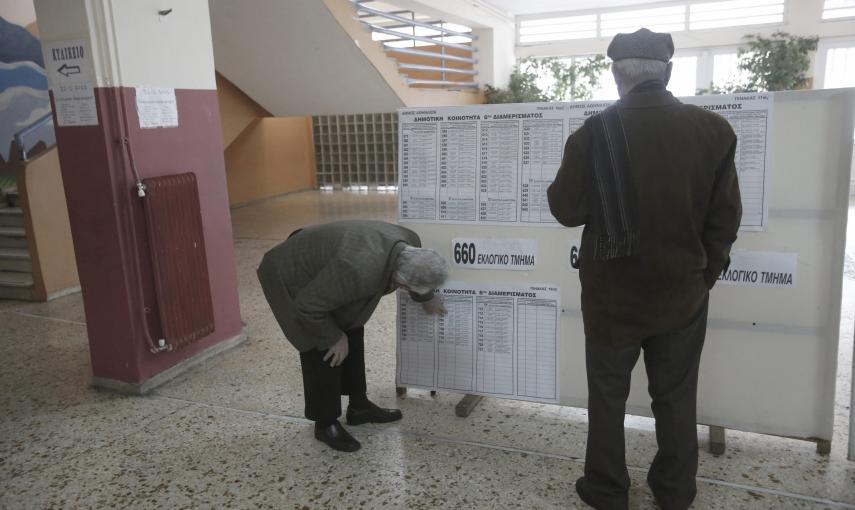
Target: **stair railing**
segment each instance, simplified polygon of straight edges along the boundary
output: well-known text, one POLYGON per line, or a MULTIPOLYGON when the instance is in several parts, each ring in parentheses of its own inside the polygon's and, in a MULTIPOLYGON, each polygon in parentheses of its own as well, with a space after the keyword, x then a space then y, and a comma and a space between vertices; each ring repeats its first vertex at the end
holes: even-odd
POLYGON ((53 120, 52 113, 48 113, 38 119, 29 126, 14 134, 14 141, 19 151, 19 156, 21 161, 26 161, 34 148, 40 141, 46 144, 45 150, 49 149, 56 144, 55 133, 53 127, 53 120))
POLYGON ((416 21, 413 11, 398 11, 386 12, 366 5, 358 0, 352 0, 354 8, 358 15, 355 19, 370 31, 393 37, 382 41, 385 52, 421 57, 438 60, 438 65, 429 65, 398 62, 398 68, 404 70, 435 72, 441 74, 441 79, 436 80, 405 78, 406 85, 418 85, 435 86, 452 89, 469 88, 479 88, 477 82, 448 80, 447 74, 469 75, 474 77, 478 72, 473 69, 462 69, 448 66, 446 62, 460 62, 474 65, 478 62, 474 55, 477 50, 472 44, 478 38, 470 32, 463 32, 445 28, 445 21, 416 21), (416 41, 437 46, 440 51, 434 52, 415 49, 416 41), (397 24, 381 26, 365 20, 379 17, 397 24), (471 44, 463 44, 446 41, 445 38, 450 36, 468 38, 471 44), (416 35, 416 27, 437 31, 439 35, 430 35, 422 36, 416 35), (413 41, 413 48, 400 47, 389 44, 401 41, 413 41), (469 56, 447 54, 445 49, 453 49, 466 52, 469 56), (412 28, 409 34, 399 29, 412 28), (404 17, 408 13, 410 18, 404 17))

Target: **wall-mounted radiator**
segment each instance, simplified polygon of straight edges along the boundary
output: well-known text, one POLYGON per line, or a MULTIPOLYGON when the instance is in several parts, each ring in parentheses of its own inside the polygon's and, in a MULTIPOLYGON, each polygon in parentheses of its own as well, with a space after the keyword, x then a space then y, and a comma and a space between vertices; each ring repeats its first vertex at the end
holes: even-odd
POLYGON ((214 317, 197 182, 193 172, 142 180, 147 194, 143 200, 160 318, 166 343, 175 349, 180 349, 212 333, 215 328, 214 317))

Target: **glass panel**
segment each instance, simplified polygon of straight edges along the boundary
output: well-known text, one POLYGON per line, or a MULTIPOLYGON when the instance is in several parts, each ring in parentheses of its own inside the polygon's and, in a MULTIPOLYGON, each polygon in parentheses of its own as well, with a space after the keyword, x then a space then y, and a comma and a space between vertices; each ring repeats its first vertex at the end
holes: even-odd
MULTIPOLYGON (((750 73, 737 67, 740 59, 735 51, 734 53, 716 54, 713 58, 713 84, 718 87, 722 87, 729 84, 733 84, 744 83, 748 78, 750 73)), ((709 86, 704 84, 703 87, 709 86)))
POLYGON ((698 56, 686 56, 684 57, 676 57, 672 59, 673 65, 672 73, 668 88, 675 96, 692 96, 696 94, 697 88, 697 76, 698 56))
POLYGON ((577 16, 520 21, 520 43, 588 38, 597 37, 597 19, 596 15, 577 16))
POLYGON ((686 4, 667 7, 602 13, 600 23, 600 36, 610 36, 619 33, 626 33, 633 32, 640 28, 645 27, 653 31, 666 32, 682 31, 686 29, 686 4))
POLYGON ((822 19, 826 20, 833 19, 837 19, 851 17, 855 17, 855 0, 825 0, 822 19))
POLYGON ((776 23, 782 23, 784 18, 784 0, 730 0, 726 1, 691 4, 689 15, 689 30, 776 23))
POLYGON ((832 88, 855 87, 855 46, 849 47, 834 48, 827 50, 826 57, 826 66, 824 80, 824 88, 832 88))

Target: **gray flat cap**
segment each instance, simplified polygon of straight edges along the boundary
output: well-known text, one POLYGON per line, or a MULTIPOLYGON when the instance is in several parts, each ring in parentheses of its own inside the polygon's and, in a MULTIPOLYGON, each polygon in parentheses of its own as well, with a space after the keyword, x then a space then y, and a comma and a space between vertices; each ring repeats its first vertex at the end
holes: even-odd
POLYGON ((641 58, 669 62, 674 52, 674 45, 671 35, 666 33, 656 33, 644 28, 642 28, 631 34, 620 33, 615 36, 608 47, 607 54, 613 61, 630 58, 641 58))

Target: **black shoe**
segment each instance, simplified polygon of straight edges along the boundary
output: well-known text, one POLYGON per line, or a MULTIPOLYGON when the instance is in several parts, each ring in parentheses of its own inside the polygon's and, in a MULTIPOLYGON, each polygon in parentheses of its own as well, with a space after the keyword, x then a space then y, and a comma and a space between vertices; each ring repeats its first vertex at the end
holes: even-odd
POLYGON ((344 452, 355 452, 361 448, 361 444, 352 436, 348 432, 337 420, 331 425, 324 426, 316 422, 315 425, 315 438, 336 450, 344 452))
POLYGON ((363 408, 355 408, 349 406, 346 413, 346 420, 348 425, 359 425, 367 423, 385 423, 394 422, 402 419, 402 414, 400 410, 394 409, 387 409, 381 408, 373 403, 368 402, 367 407, 363 408))
POLYGON ((625 500, 617 501, 603 500, 592 493, 588 485, 588 482, 584 476, 576 480, 575 488, 577 493, 583 502, 598 510, 627 509, 628 507, 628 498, 625 500))

